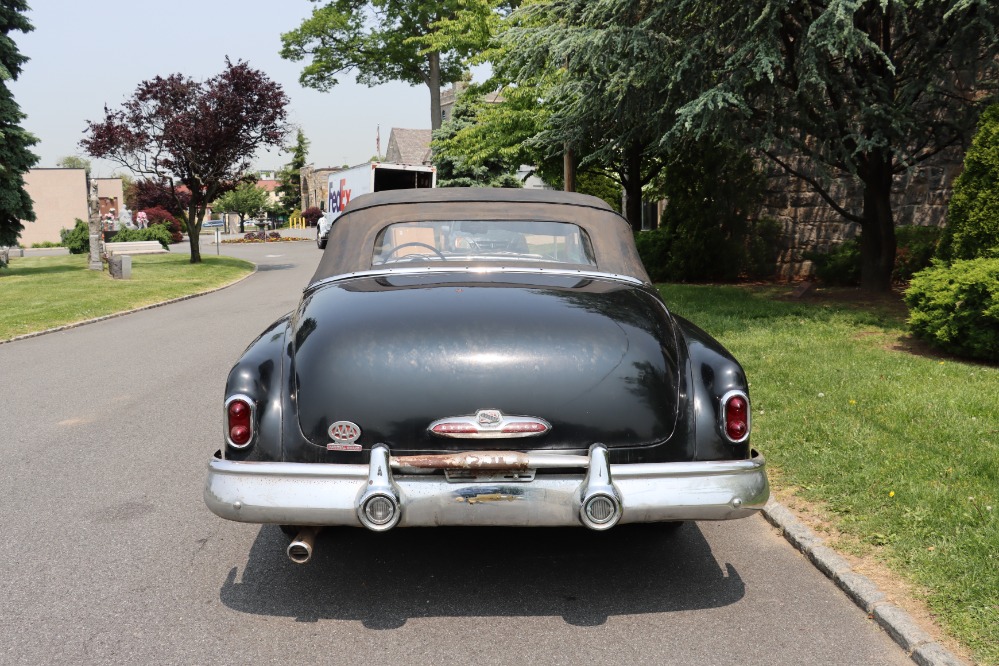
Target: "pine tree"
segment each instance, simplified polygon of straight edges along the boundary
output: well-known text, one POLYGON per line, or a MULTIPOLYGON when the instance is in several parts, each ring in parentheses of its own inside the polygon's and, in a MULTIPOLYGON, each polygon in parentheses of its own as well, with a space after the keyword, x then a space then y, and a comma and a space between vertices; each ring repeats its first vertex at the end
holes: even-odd
POLYGON ((0 0, 0 246, 15 245, 23 228, 22 221, 34 221, 35 217, 31 199, 24 188, 23 174, 38 162, 38 158, 29 148, 38 142, 36 138, 20 126, 20 122, 25 118, 8 87, 7 81, 16 80, 27 58, 20 53, 10 35, 12 31, 28 32, 34 29, 24 15, 28 8, 25 0, 0 0))
POLYGON ((287 149, 291 152, 292 160, 278 173, 279 183, 276 189, 282 210, 289 216, 301 207, 301 170, 306 164, 309 147, 309 142, 300 128, 297 132, 295 145, 287 149))
POLYGON ((976 258, 986 256, 999 256, 999 103, 988 108, 982 115, 973 141, 965 157, 963 170, 954 183, 953 192, 948 211, 948 224, 938 250, 938 256, 947 261, 976 258))

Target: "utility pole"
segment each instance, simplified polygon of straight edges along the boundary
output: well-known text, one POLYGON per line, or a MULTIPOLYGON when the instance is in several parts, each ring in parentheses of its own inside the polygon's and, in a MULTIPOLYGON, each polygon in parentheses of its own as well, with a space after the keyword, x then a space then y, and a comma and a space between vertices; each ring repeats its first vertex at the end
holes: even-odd
POLYGON ((564 151, 564 191, 569 192, 576 192, 576 168, 573 149, 566 143, 564 151))

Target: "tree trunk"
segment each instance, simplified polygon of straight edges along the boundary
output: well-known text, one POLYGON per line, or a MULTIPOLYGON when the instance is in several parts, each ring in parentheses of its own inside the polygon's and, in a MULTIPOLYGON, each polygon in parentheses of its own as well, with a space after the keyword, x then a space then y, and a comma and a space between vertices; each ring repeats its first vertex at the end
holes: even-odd
POLYGON ((192 202, 188 205, 187 226, 189 236, 191 256, 190 263, 195 264, 202 262, 200 251, 200 228, 204 212, 202 208, 201 218, 197 215, 198 207, 192 196, 192 202))
POLYGON ((430 88, 431 104, 431 126, 432 130, 436 130, 440 128, 442 123, 441 110, 441 99, 440 54, 436 51, 428 53, 428 63, 429 67, 428 86, 430 88))
POLYGON ((576 192, 576 167, 574 151, 570 145, 566 142, 564 150, 563 169, 564 167, 564 191, 569 192, 576 192))
POLYGON ((632 146, 627 149, 625 157, 625 175, 623 179, 624 199, 624 214, 635 232, 642 230, 642 181, 641 177, 642 151, 640 147, 632 146))
POLYGON ((893 176, 890 161, 879 155, 870 157, 869 170, 864 181, 864 201, 861 246, 861 285, 863 290, 869 292, 887 292, 891 290, 896 250, 896 241, 891 198, 893 176))

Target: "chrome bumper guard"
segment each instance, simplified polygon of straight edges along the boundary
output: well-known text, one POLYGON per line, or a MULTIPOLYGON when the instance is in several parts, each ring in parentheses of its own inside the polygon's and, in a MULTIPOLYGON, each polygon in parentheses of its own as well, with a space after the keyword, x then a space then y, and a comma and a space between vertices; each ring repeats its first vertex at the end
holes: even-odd
POLYGON ((374 446, 369 465, 268 462, 238 462, 212 458, 203 499, 211 511, 220 517, 238 522, 328 526, 363 526, 380 532, 398 526, 476 525, 501 526, 584 526, 601 531, 617 524, 685 520, 723 520, 747 517, 762 509, 770 494, 763 456, 754 451, 750 460, 609 465, 607 447, 596 443, 586 455, 507 452, 477 452, 421 456, 392 456, 385 445, 374 446), (585 475, 560 472, 538 475, 532 472, 542 469, 564 470, 585 468, 585 475), (464 474, 451 480, 434 470, 461 470, 464 474))

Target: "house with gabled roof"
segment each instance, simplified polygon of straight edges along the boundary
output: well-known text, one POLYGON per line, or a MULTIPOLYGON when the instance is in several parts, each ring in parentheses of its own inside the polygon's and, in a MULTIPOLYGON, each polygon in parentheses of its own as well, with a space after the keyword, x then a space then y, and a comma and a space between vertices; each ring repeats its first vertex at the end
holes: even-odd
POLYGON ((432 137, 432 129, 414 129, 392 128, 389 139, 384 161, 393 163, 408 164, 431 164, 431 154, 430 145, 432 137))

